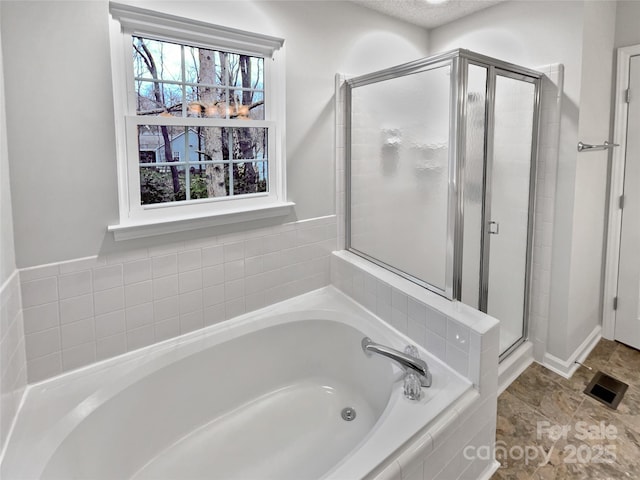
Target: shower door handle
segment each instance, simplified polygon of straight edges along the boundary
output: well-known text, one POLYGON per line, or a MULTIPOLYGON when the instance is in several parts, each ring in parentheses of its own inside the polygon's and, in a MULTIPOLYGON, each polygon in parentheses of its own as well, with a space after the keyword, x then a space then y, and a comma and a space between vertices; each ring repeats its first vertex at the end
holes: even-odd
POLYGON ((494 221, 489 221, 488 224, 488 232, 489 234, 498 235, 499 233, 499 223, 494 221))

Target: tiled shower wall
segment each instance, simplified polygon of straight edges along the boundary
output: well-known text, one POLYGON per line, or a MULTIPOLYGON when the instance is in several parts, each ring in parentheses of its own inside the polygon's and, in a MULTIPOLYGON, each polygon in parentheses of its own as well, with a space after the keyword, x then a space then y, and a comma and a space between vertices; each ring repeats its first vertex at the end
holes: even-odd
POLYGON ((24 325, 28 381, 34 382, 201 328, 329 284, 329 255, 336 247, 336 228, 335 215, 268 228, 154 247, 42 266, 21 270, 20 277, 24 314, 24 325))
POLYGON ((27 377, 25 353, 25 340, 23 330, 23 316, 18 272, 16 270, 0 289, 0 407, 0 452, 6 439, 25 387, 27 377))
POLYGON ((560 113, 563 89, 564 67, 561 63, 535 68, 543 73, 540 109, 540 127, 536 187, 534 233, 534 248, 532 258, 532 276, 529 318, 529 338, 533 340, 534 356, 537 361, 542 362, 547 346, 547 334, 548 328, 553 228, 557 170, 559 151, 560 113))

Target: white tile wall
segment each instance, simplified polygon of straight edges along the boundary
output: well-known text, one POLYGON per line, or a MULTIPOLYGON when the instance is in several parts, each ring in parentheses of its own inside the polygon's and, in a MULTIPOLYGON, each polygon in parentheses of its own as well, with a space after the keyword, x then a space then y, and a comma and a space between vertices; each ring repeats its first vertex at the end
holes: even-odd
POLYGON ((540 120, 540 131, 537 173, 537 183, 534 228, 534 246, 532 260, 532 277, 529 325, 529 335, 533 342, 535 359, 541 362, 546 351, 549 311, 552 245, 555 198, 559 145, 560 115, 564 77, 564 65, 555 64, 535 68, 544 74, 542 85, 540 120))
POLYGON ((352 254, 345 252, 332 254, 331 261, 331 280, 332 284, 417 343, 461 374, 467 377, 479 388, 482 376, 493 372, 497 379, 498 357, 498 321, 458 302, 451 302, 352 254), (404 286, 408 286, 415 295, 408 293, 404 286), (491 357, 493 350, 496 354, 491 357))
POLYGON ((345 96, 345 82, 348 76, 340 74, 336 74, 335 81, 335 110, 336 136, 335 157, 336 179, 336 209, 337 231, 337 249, 342 251, 345 247, 345 227, 346 223, 345 216, 346 184, 346 159, 345 136, 346 119, 345 96))
MULTIPOLYGON (((380 480, 475 480, 489 477, 495 464, 492 460, 495 440, 496 412, 495 391, 493 397, 474 396, 458 402, 445 414, 437 420, 431 428, 406 447, 377 474, 373 478, 380 480)), ((493 353, 497 354, 497 344, 493 353)))
POLYGON ((31 382, 41 381, 54 375, 207 326, 329 284, 329 255, 336 247, 336 216, 329 216, 246 232, 122 252, 22 270, 20 274, 24 312, 24 326, 27 370, 21 374, 31 382))
MULTIPOLYGON (((19 275, 17 271, 0 287, 0 452, 4 445, 23 394, 27 381, 27 376, 23 312, 19 275)), ((51 323, 52 317, 45 307, 44 311, 44 321, 51 323)), ((34 297, 35 293, 31 291, 31 301, 37 303, 34 297)))

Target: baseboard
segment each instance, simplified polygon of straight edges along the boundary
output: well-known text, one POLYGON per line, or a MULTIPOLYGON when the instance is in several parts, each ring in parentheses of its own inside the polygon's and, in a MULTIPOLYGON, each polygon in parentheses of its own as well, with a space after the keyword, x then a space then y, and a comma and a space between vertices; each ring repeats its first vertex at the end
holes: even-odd
POLYGON ((602 337, 602 328, 598 324, 578 348, 571 354, 567 360, 563 360, 547 352, 544 356, 542 364, 547 368, 565 378, 569 379, 580 366, 575 361, 583 362, 602 337))
POLYGON ((494 459, 494 461, 479 475, 478 480, 490 480, 494 474, 500 467, 501 466, 499 462, 498 461, 494 459))
POLYGON ((533 354, 533 345, 531 341, 526 341, 499 364, 498 379, 498 396, 534 361, 533 354))

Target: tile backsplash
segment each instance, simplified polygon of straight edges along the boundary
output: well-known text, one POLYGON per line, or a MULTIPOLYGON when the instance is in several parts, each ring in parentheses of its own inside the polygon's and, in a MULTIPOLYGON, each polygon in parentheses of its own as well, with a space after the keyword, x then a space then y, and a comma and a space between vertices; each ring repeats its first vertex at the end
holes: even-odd
POLYGON ((329 284, 330 253, 336 248, 336 216, 328 216, 263 229, 135 250, 24 269, 20 271, 28 381, 34 382, 204 327, 329 284))

